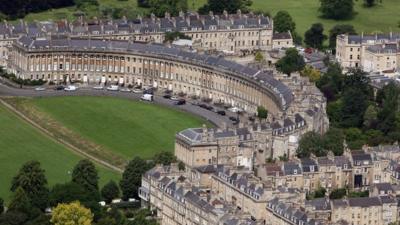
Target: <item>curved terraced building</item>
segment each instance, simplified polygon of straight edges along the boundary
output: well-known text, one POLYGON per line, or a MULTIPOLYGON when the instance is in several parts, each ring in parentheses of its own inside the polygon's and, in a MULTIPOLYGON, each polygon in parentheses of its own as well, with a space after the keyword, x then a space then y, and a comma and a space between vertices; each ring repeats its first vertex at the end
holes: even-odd
POLYGON ((78 39, 34 40, 27 37, 22 37, 13 44, 13 49, 9 67, 17 76, 26 79, 41 79, 55 82, 62 81, 81 82, 85 84, 101 84, 148 85, 159 88, 169 89, 177 93, 183 92, 189 96, 196 96, 209 99, 213 101, 240 107, 249 112, 255 112, 257 107, 261 105, 265 107, 274 115, 279 115, 287 110, 294 98, 290 88, 270 75, 257 70, 218 57, 202 54, 191 53, 178 48, 155 44, 145 44, 121 41, 78 39))

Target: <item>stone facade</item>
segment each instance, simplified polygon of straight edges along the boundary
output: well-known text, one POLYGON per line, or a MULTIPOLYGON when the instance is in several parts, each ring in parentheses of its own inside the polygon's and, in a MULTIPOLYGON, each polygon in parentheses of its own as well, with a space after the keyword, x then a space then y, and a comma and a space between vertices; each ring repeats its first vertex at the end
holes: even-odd
POLYGON ((399 44, 400 38, 400 34, 395 34, 392 33, 388 34, 366 35, 347 35, 345 34, 337 36, 336 59, 340 64, 344 70, 348 70, 350 68, 360 68, 367 72, 372 72, 392 74, 399 70, 400 66, 399 62, 400 58, 399 44))

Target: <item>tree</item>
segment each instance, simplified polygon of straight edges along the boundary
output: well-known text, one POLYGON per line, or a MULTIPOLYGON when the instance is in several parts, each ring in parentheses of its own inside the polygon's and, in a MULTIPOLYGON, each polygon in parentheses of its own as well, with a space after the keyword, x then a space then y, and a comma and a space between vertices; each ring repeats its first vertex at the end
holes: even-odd
POLYGON ((265 59, 261 51, 257 51, 255 55, 255 61, 259 63, 263 63, 265 60, 265 59))
POLYGON ((320 0, 320 6, 319 10, 322 14, 322 17, 329 19, 333 19, 338 20, 345 19, 349 18, 353 16, 354 12, 353 7, 354 9, 354 4, 353 0, 320 0))
POLYGON ((175 163, 177 160, 175 156, 172 152, 167 152, 163 151, 163 152, 158 153, 154 155, 153 159, 155 164, 170 165, 171 163, 175 163))
POLYGON ((300 71, 305 67, 305 63, 304 59, 298 52, 295 48, 290 48, 286 50, 286 53, 284 57, 279 60, 276 64, 276 66, 277 70, 290 76, 291 73, 296 71, 300 71))
POLYGON ((96 224, 97 225, 118 225, 116 221, 115 220, 115 219, 108 217, 103 217, 105 218, 101 218, 96 224))
POLYGON ((179 161, 178 164, 178 168, 180 171, 184 171, 185 169, 185 164, 181 161, 179 161))
POLYGON ((376 0, 364 0, 364 6, 368 7, 372 7, 373 6, 376 4, 376 0))
POLYGON ((316 190, 315 190, 314 194, 314 198, 321 198, 325 197, 325 194, 327 190, 323 187, 320 187, 316 190))
POLYGON ((299 145, 297 149, 297 154, 298 158, 309 157, 311 153, 315 154, 317 156, 322 156, 326 155, 326 151, 323 146, 323 140, 321 135, 317 133, 313 132, 306 132, 301 138, 299 142, 299 145))
POLYGON ((345 128, 354 127, 361 127, 363 123, 364 113, 368 106, 368 100, 364 93, 359 89, 346 89, 343 94, 342 98, 341 119, 340 126, 345 128))
POLYGON ((345 136, 342 129, 332 127, 324 134, 323 139, 323 147, 328 151, 330 151, 334 153, 334 155, 339 156, 343 154, 343 144, 342 144, 345 138, 345 136))
POLYGON ((320 79, 321 75, 321 72, 308 65, 307 64, 301 72, 300 70, 300 75, 308 77, 311 82, 316 82, 320 79))
POLYGON ((377 116, 378 112, 375 106, 373 105, 369 105, 366 110, 364 114, 363 123, 364 128, 369 129, 376 126, 377 120, 377 116))
POLYGON ((289 13, 286 11, 278 11, 274 18, 273 17, 274 25, 274 32, 283 33, 281 32, 286 32, 290 31, 293 34, 295 30, 296 26, 296 25, 289 13))
POLYGON ((56 207, 54 208, 52 213, 51 222, 55 225, 92 225, 93 215, 90 210, 84 207, 78 202, 71 202, 73 203, 64 204, 60 204, 56 207))
POLYGON ((382 131, 383 133, 388 134, 389 132, 393 132, 397 130, 398 126, 396 127, 397 115, 400 110, 400 87, 393 82, 391 82, 383 88, 382 92, 381 109, 378 114, 378 129, 382 131))
POLYGON ((324 30, 323 25, 320 23, 316 23, 312 25, 310 29, 305 32, 305 39, 304 41, 307 46, 319 49, 322 49, 324 40, 327 39, 326 35, 323 34, 324 30))
POLYGON ((199 13, 202 14, 208 14, 210 10, 217 14, 221 14, 225 10, 229 13, 236 13, 238 9, 245 13, 249 11, 249 7, 253 4, 251 0, 208 0, 206 4, 202 7, 199 9, 199 13))
POLYGON ((334 50, 336 49, 336 40, 338 35, 343 34, 347 34, 352 35, 357 34, 353 26, 352 25, 344 24, 339 24, 330 29, 329 34, 329 47, 334 50))
POLYGON ((111 203, 112 200, 119 197, 120 195, 120 191, 118 185, 112 180, 105 185, 104 186, 101 190, 101 195, 107 204, 111 203))
POLYGON ((22 166, 17 175, 13 178, 11 187, 11 191, 15 191, 19 186, 23 189, 29 198, 32 205, 39 208, 43 210, 47 207, 48 201, 48 195, 47 180, 45 176, 45 171, 41 167, 39 161, 29 161, 22 166))
POLYGON ((265 119, 267 119, 268 115, 268 110, 264 108, 266 107, 261 106, 258 106, 257 109, 257 116, 260 120, 265 119))
POLYGON ((22 213, 26 215, 28 215, 30 214, 32 210, 32 206, 30 200, 28 196, 22 187, 18 187, 15 191, 13 196, 9 204, 7 212, 15 212, 22 213))
POLYGON ((329 196, 329 197, 331 200, 336 199, 340 199, 344 197, 345 195, 346 197, 347 191, 345 188, 338 188, 340 189, 336 189, 332 190, 332 191, 329 196))
POLYGON ((50 206, 54 207, 58 205, 60 203, 70 203, 74 201, 78 201, 85 205, 86 202, 90 202, 92 201, 96 202, 96 199, 89 190, 87 190, 82 186, 78 184, 73 182, 68 182, 70 183, 60 184, 56 184, 51 190, 49 196, 49 200, 50 206))
POLYGON ((4 201, 1 197, 0 199, 0 213, 1 215, 4 211, 4 201))
POLYGON ((316 85, 324 94, 328 101, 329 102, 333 101, 340 97, 340 95, 341 91, 342 93, 345 76, 342 72, 342 69, 338 63, 332 63, 328 65, 328 69, 326 73, 322 75, 321 79, 317 81, 316 85))
POLYGON ((150 7, 149 0, 137 0, 137 5, 140 7, 149 8, 150 7))
POLYGON ((79 161, 77 165, 74 168, 72 174, 72 182, 76 183, 80 185, 88 190, 94 194, 98 194, 98 182, 99 178, 97 169, 96 169, 94 164, 90 161, 86 159, 82 159, 84 160, 79 161))
POLYGON ((359 150, 365 143, 365 137, 360 129, 356 128, 349 128, 344 131, 346 139, 348 146, 349 149, 354 150, 359 150))
POLYGON ((180 11, 186 12, 188 8, 188 5, 187 0, 149 0, 148 3, 151 9, 151 12, 155 14, 156 16, 161 17, 165 16, 166 12, 173 16, 178 16, 180 11))
POLYGON ((141 184, 141 176, 149 169, 150 169, 148 164, 144 160, 139 157, 135 157, 134 159, 130 161, 125 170, 123 173, 122 178, 120 182, 120 186, 122 193, 122 197, 125 201, 126 200, 130 198, 137 198, 138 192, 138 190, 141 184))

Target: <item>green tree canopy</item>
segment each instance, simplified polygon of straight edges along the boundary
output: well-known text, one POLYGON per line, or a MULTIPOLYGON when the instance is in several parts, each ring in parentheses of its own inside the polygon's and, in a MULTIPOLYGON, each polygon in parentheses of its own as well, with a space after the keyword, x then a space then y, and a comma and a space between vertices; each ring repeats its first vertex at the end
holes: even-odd
POLYGON ((165 151, 161 152, 160 152, 154 155, 153 159, 155 164, 170 165, 171 163, 175 163, 177 160, 175 156, 172 152, 168 152, 165 151))
POLYGON ((95 166, 90 160, 84 159, 80 161, 79 161, 77 165, 74 168, 72 174, 72 182, 73 182, 80 185, 85 188, 91 192, 95 195, 98 195, 98 181, 99 179, 98 172, 95 166))
POLYGON ((327 39, 326 35, 324 35, 324 29, 322 24, 320 23, 314 23, 316 24, 312 24, 311 28, 305 32, 305 39, 304 41, 307 46, 319 49, 322 49, 324 40, 327 39))
POLYGON ((225 10, 229 13, 236 13, 238 9, 245 13, 249 11, 249 7, 253 4, 251 0, 208 0, 206 4, 202 7, 199 9, 199 13, 203 14, 207 14, 211 11, 217 14, 221 14, 225 10))
POLYGON ((1 197, 0 199, 0 213, 1 215, 4 211, 4 201, 1 197))
POLYGON ((126 200, 130 198, 137 198, 138 196, 138 190, 141 185, 141 176, 151 167, 144 160, 139 157, 135 157, 134 159, 130 161, 125 170, 123 173, 122 178, 120 182, 120 186, 122 193, 122 197, 125 201, 126 200))
POLYGON ((30 200, 28 196, 22 187, 18 187, 15 191, 11 200, 8 206, 8 211, 6 212, 17 212, 22 213, 28 215, 31 213, 32 209, 31 201, 30 200))
POLYGON ((148 4, 151 9, 151 12, 155 14, 158 17, 164 17, 166 12, 170 14, 170 15, 175 16, 179 15, 180 10, 181 11, 186 12, 188 8, 188 5, 187 0, 148 0, 148 4))
POLYGON ((354 4, 353 0, 320 0, 320 6, 319 10, 322 14, 322 17, 329 19, 333 19, 337 20, 346 19, 352 17, 354 13, 354 4))
POLYGON ((289 31, 293 34, 295 30, 296 26, 296 25, 289 13, 287 11, 281 10, 283 11, 278 11, 276 15, 275 15, 273 19, 274 23, 274 32, 278 32, 280 33, 289 31))
POLYGON ((120 195, 120 191, 118 185, 112 180, 105 184, 104 186, 101 190, 101 195, 105 202, 109 204, 114 199, 118 198, 120 195))
POLYGON ((22 165, 17 175, 13 178, 11 186, 11 192, 17 190, 17 188, 21 187, 27 195, 30 200, 32 205, 39 208, 43 210, 47 207, 48 201, 48 195, 47 180, 45 176, 45 171, 41 167, 40 163, 37 161, 29 161, 22 165))
POLYGON ((60 204, 56 207, 54 208, 52 213, 51 222, 55 225, 91 225, 93 220, 93 215, 90 210, 81 205, 79 202, 71 202, 73 203, 64 204, 60 204))
POLYGON ((315 154, 317 156, 322 156, 326 155, 326 151, 323 146, 323 139, 321 135, 317 133, 313 132, 307 132, 301 137, 297 151, 297 155, 299 158, 308 157, 309 157, 311 153, 315 154))
POLYGON ((265 109, 266 108, 262 106, 258 106, 257 109, 257 117, 260 119, 267 119, 268 115, 268 111, 269 110, 265 109))
POLYGON ((290 76, 291 73, 294 72, 303 70, 305 66, 305 62, 303 56, 301 56, 295 48, 290 48, 286 50, 286 53, 284 57, 279 60, 276 64, 276 66, 277 70, 290 76))

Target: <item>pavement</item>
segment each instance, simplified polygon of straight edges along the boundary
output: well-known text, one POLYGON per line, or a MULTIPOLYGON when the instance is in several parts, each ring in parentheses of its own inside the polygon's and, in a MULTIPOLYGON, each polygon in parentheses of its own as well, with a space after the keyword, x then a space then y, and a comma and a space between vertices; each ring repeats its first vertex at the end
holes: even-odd
MULTIPOLYGON (((109 96, 130 99, 138 101, 143 94, 128 92, 113 91, 101 90, 96 90, 91 87, 81 87, 77 90, 72 92, 60 91, 54 90, 50 87, 43 91, 35 91, 32 87, 24 88, 19 88, 12 86, 0 78, 0 96, 25 97, 39 97, 72 96, 109 96)), ((226 112, 225 116, 220 115, 215 112, 208 110, 192 104, 194 101, 187 99, 187 103, 184 105, 175 105, 173 100, 163 98, 161 93, 156 92, 154 96, 154 102, 145 102, 151 104, 158 104, 169 107, 176 108, 201 117, 218 127, 230 126, 234 126, 232 121, 228 117, 237 117, 237 114, 228 111, 224 109, 220 109, 226 112)), ((243 115, 240 121, 244 121, 246 115, 243 115)), ((214 109, 218 109, 217 107, 213 105, 214 109)))

